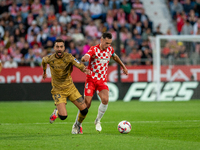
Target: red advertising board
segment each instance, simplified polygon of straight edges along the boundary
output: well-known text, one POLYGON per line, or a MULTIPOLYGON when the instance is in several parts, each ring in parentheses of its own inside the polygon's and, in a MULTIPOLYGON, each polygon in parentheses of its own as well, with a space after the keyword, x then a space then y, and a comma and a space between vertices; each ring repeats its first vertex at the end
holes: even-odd
MULTIPOLYGON (((18 67, 20 68, 12 69, 3 69, 1 73, 0 74, 0 83, 33 83, 50 82, 51 80, 51 76, 49 67, 47 70, 47 78, 43 81, 42 76, 43 71, 41 67, 29 68, 31 67, 18 67)), ((161 66, 161 81, 188 81, 192 80, 196 81, 200 81, 200 65, 196 65, 194 66, 175 66, 171 67, 167 66, 161 66)), ((122 82, 149 82, 153 81, 153 70, 152 66, 127 66, 129 74, 128 76, 124 75, 121 71, 121 74, 122 82)), ((87 76, 74 66, 74 69, 72 73, 72 77, 75 83, 76 82, 85 82, 85 78, 87 76)), ((108 82, 117 82, 117 67, 115 66, 109 66, 107 80, 108 78, 108 82)))

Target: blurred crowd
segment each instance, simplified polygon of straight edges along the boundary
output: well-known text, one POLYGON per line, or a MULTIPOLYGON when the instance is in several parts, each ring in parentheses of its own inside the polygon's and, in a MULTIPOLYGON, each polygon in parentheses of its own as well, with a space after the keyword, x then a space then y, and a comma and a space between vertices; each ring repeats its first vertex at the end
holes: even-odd
POLYGON ((119 31, 121 44, 120 46, 121 58, 126 65, 152 65, 152 53, 149 45, 148 36, 159 34, 161 34, 159 30, 153 32, 152 27, 152 23, 147 16, 140 0, 62 0, 0 0, 0 35, 1 39, 0 44, 0 58, 4 65, 4 67, 9 67, 9 64, 14 63, 14 66, 41 66, 42 57, 53 53, 53 43, 58 38, 65 40, 66 50, 79 60, 88 50, 92 46, 98 44, 102 33, 108 31, 112 33, 113 37, 113 46, 116 51, 116 45, 117 31, 119 31), (144 59, 146 61, 140 61, 144 59))
MULTIPOLYGON (((88 51, 90 47, 98 44, 102 33, 107 31, 112 33, 113 37, 113 42, 112 46, 117 50, 117 31, 119 31, 120 39, 120 53, 122 61, 127 65, 152 65, 152 51, 150 42, 148 37, 163 34, 171 34, 170 30, 165 33, 161 33, 159 24, 155 30, 153 30, 153 24, 146 13, 142 3, 140 0, 0 0, 0 58, 3 63, 5 68, 12 66, 16 67, 21 66, 30 66, 32 67, 41 65, 42 57, 54 53, 53 46, 54 42, 57 38, 61 38, 65 41, 66 51, 70 53, 75 57, 79 59, 88 51)), ((178 11, 173 6, 176 0, 169 1, 169 4, 172 16, 175 20, 179 20, 179 16, 183 17, 182 27, 179 34, 198 34, 199 31, 194 26, 198 26, 200 23, 200 19, 198 19, 200 0, 190 2, 192 6, 188 8, 183 5, 188 3, 189 0, 185 0, 177 3, 182 5, 182 10, 178 11), (190 32, 183 30, 188 22, 192 27, 190 32), (189 17, 193 9, 196 20, 192 17, 189 17), (184 18, 187 14, 187 19, 184 18)), ((168 56, 168 51, 166 51, 166 56, 168 56)), ((180 53, 177 57, 182 56, 180 53)))
MULTIPOLYGON (((177 33, 179 35, 200 35, 200 0, 167 0, 170 12, 173 20, 176 25, 177 33)), ((198 63, 193 60, 195 59, 199 59, 200 51, 200 44, 198 43, 185 42, 173 41, 169 41, 164 44, 164 48, 162 50, 162 58, 169 58, 168 61, 174 59, 172 60, 180 61, 180 63, 182 58, 182 64, 192 64, 196 64, 198 63)))

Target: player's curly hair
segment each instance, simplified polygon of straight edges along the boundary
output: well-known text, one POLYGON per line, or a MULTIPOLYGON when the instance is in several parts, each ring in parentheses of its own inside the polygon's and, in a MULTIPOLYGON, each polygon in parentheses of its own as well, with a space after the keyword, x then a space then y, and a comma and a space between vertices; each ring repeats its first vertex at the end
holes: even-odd
POLYGON ((108 32, 104 32, 102 35, 102 38, 106 39, 104 38, 112 39, 112 34, 108 32))

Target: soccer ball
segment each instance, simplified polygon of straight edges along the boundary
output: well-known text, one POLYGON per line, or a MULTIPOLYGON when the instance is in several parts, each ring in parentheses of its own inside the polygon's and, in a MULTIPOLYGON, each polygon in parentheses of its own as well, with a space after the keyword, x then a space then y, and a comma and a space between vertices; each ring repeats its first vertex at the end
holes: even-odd
POLYGON ((125 121, 121 121, 118 125, 118 130, 119 132, 124 134, 125 132, 126 134, 129 133, 131 130, 131 126, 130 122, 123 120, 125 121))

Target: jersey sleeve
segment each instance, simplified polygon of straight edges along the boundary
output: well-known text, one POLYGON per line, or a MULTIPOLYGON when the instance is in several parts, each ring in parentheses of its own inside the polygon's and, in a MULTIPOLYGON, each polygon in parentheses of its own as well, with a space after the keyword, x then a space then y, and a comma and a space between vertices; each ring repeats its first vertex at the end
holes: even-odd
POLYGON ((79 68, 82 72, 85 67, 84 64, 80 63, 76 58, 71 55, 71 59, 72 65, 77 66, 75 67, 79 68))
POLYGON ((111 55, 114 56, 115 54, 113 47, 111 47, 111 55))
POLYGON ((93 45, 85 55, 89 55, 91 58, 94 54, 95 56, 94 47, 93 45))
POLYGON ((42 62, 43 71, 44 70, 48 69, 47 68, 47 65, 49 58, 50 57, 47 56, 43 57, 42 62))

